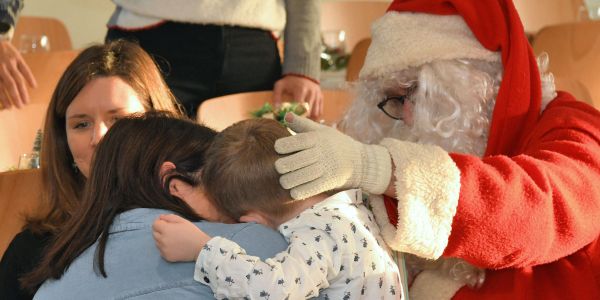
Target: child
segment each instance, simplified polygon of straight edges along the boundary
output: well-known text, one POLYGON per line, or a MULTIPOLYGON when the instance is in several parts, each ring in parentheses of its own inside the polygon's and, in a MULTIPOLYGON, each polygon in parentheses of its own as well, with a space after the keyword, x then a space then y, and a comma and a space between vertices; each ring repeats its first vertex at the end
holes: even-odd
POLYGON ((320 294, 327 299, 400 299, 402 291, 400 284, 398 268, 390 256, 389 250, 381 238, 371 212, 363 203, 361 190, 351 190, 340 192, 330 197, 323 194, 301 201, 293 201, 288 192, 279 186, 279 176, 273 165, 278 156, 273 146, 277 139, 289 135, 288 131, 276 121, 264 119, 251 119, 234 124, 219 134, 206 154, 206 164, 203 170, 202 178, 206 194, 223 215, 241 222, 256 222, 279 230, 289 242, 288 249, 265 261, 249 255, 237 244, 221 237, 209 237, 192 224, 174 215, 161 216, 154 224, 154 236, 162 256, 169 261, 197 260, 194 279, 210 286, 217 298, 235 298, 294 299, 315 297, 320 294))

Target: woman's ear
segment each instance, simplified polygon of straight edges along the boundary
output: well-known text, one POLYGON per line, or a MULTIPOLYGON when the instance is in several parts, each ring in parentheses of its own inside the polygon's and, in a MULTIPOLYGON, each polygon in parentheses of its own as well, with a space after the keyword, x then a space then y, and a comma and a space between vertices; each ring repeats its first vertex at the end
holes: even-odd
POLYGON ((159 177, 161 178, 161 182, 164 187, 165 181, 165 175, 166 175, 173 170, 177 168, 176 167, 175 164, 169 161, 165 161, 161 166, 159 172, 159 177))

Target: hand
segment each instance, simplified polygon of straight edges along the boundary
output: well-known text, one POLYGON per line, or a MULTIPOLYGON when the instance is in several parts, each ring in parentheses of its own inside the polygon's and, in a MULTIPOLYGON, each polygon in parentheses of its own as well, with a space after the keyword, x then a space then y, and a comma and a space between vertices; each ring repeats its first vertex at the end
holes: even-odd
POLYGON ((153 224, 153 236, 162 257, 166 260, 171 262, 186 261, 195 261, 205 244, 212 238, 206 234, 192 223, 185 219, 176 215, 170 214, 168 215, 161 215, 153 224))
POLYGON ((27 90, 26 84, 33 88, 37 86, 35 79, 31 71, 18 51, 9 41, 5 40, 0 42, 0 109, 7 109, 13 107, 22 108, 25 104, 29 103, 29 96, 27 90))
POLYGON ((273 102, 276 106, 281 105, 283 94, 291 95, 295 101, 302 103, 308 103, 309 107, 308 116, 313 119, 320 117, 323 111, 323 96, 319 84, 307 78, 293 75, 287 75, 276 82, 274 88, 273 102))
POLYGON ((331 127, 318 124, 305 118, 288 113, 285 118, 290 128, 299 134, 292 136, 278 139, 275 144, 275 150, 280 154, 292 154, 275 161, 275 168, 281 174, 280 183, 284 189, 291 189, 291 195, 295 200, 304 199, 331 189, 344 188, 361 188, 370 193, 381 194, 387 189, 391 179, 391 158, 386 148, 378 145, 367 145, 359 142, 331 127))

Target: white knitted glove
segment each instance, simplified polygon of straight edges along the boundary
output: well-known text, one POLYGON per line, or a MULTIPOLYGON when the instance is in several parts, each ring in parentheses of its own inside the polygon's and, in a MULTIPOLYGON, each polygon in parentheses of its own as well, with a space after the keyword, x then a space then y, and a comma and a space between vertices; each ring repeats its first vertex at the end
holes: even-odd
POLYGON ((286 120, 290 128, 298 134, 290 137, 281 138, 275 142, 275 150, 280 154, 292 154, 278 159, 275 163, 276 170, 281 174, 280 182, 283 188, 290 189, 291 196, 295 199, 304 199, 329 190, 341 188, 361 188, 367 192, 375 194, 382 194, 387 188, 390 182, 392 169, 390 155, 387 149, 378 145, 367 145, 359 142, 331 127, 318 124, 308 119, 287 113, 286 120))

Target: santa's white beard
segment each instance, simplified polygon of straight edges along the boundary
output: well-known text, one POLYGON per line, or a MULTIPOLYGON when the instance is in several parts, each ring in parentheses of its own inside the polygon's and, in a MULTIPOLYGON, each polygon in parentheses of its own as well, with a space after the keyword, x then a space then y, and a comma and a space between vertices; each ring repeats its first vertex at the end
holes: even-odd
MULTIPOLYGON (((392 138, 424 144, 435 144, 449 152, 462 153, 483 156, 487 143, 491 117, 502 76, 502 65, 498 62, 488 62, 477 60, 463 60, 457 59, 436 61, 421 66, 390 74, 384 78, 358 81, 355 86, 356 99, 348 110, 340 126, 345 133, 364 143, 377 143, 384 138, 392 138), (417 82, 417 87, 409 99, 413 104, 413 123, 410 127, 401 120, 394 120, 383 113, 376 105, 387 96, 392 96, 384 92, 402 87, 410 87, 417 82)), ((548 59, 547 55, 541 55, 538 60, 542 84, 542 108, 556 96, 553 78, 547 71, 548 59)))
POLYGON ((482 156, 485 150, 491 114, 501 78, 501 64, 468 60, 447 60, 433 62, 414 69, 409 69, 383 79, 359 81, 356 86, 357 99, 348 110, 341 127, 346 133, 365 143, 376 143, 386 137, 426 144, 435 144, 450 152, 467 153, 482 156), (401 120, 390 119, 376 106, 386 95, 385 91, 392 90, 396 87, 406 87, 418 82, 417 87, 407 100, 413 103, 413 123, 410 127, 401 120))

